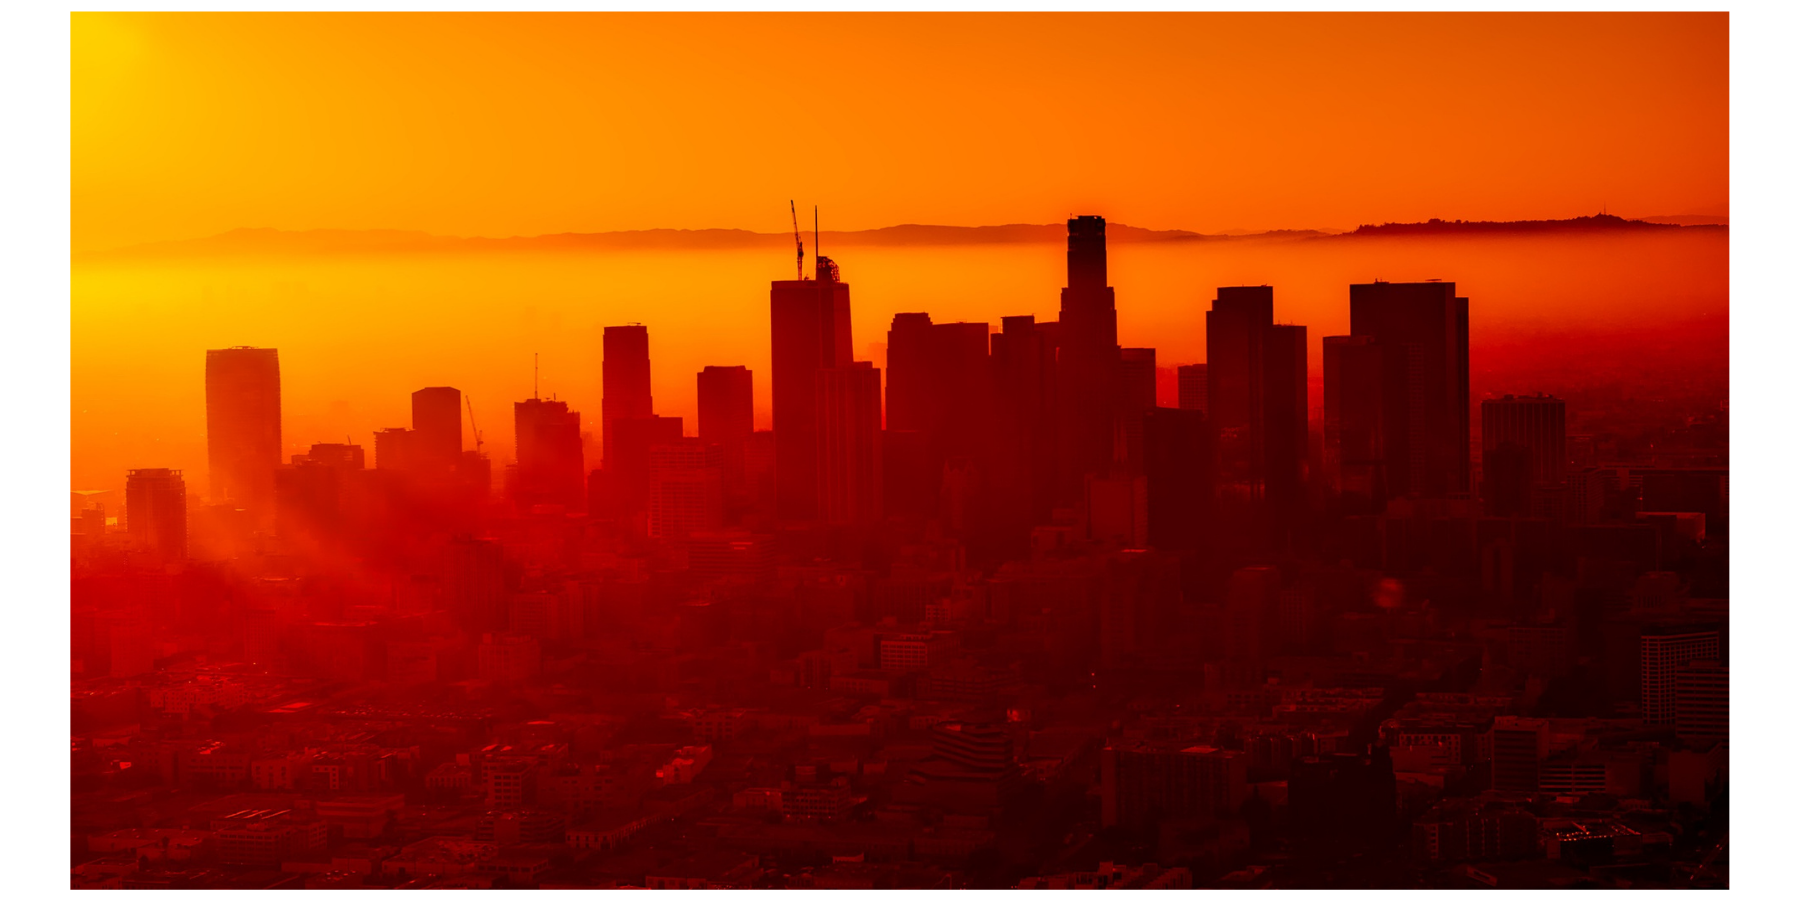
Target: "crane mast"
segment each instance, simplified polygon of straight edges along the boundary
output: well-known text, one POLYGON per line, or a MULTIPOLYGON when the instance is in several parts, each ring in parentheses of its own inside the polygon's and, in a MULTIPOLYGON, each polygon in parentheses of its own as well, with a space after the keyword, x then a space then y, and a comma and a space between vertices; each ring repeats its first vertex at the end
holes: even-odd
POLYGON ((797 212, 794 201, 790 200, 790 212, 796 245, 796 280, 804 280, 803 264, 804 260, 804 250, 797 223, 797 212))

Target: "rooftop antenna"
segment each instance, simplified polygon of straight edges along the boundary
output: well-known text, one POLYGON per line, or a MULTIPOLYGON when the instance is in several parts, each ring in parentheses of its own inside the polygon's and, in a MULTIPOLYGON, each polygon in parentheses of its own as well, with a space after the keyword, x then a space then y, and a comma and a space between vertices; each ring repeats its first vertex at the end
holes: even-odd
POLYGON ((534 352, 534 400, 538 399, 539 385, 539 372, 538 353, 534 352))
POLYGON ((797 280, 804 280, 803 266, 804 254, 803 243, 797 226, 797 211, 793 200, 790 200, 790 212, 796 244, 796 270, 797 280))
POLYGON ((819 255, 819 231, 818 208, 815 203, 815 261, 819 255))

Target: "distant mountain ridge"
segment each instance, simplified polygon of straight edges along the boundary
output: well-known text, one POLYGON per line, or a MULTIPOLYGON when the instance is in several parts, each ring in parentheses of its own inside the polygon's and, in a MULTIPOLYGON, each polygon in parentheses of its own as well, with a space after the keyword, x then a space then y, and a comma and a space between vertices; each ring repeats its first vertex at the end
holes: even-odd
MULTIPOLYGON (((567 253, 666 250, 717 250, 791 247, 792 233, 762 233, 739 229, 656 229, 587 233, 576 232, 499 238, 449 236, 397 229, 311 229, 240 228, 206 237, 74 254, 75 262, 147 261, 210 258, 307 257, 419 254, 567 253)), ((1277 230, 1247 234, 1207 234, 1183 230, 1157 230, 1109 222, 1108 239, 1119 244, 1142 243, 1339 239, 1372 236, 1701 228, 1724 227, 1720 225, 1665 224, 1600 215, 1574 219, 1513 222, 1432 221, 1362 226, 1344 234, 1318 230, 1277 230)), ((820 232, 820 242, 828 253, 840 247, 966 246, 1012 244, 1062 243, 1067 233, 1065 224, 968 226, 905 224, 865 230, 820 232)))
POLYGON ((1558 220, 1476 221, 1432 219, 1422 223, 1386 223, 1378 225, 1365 224, 1350 232, 1350 236, 1393 235, 1481 234, 1593 231, 1667 230, 1671 229, 1724 227, 1722 223, 1692 224, 1665 220, 1684 217, 1653 217, 1649 219, 1630 219, 1603 213, 1590 216, 1558 220))

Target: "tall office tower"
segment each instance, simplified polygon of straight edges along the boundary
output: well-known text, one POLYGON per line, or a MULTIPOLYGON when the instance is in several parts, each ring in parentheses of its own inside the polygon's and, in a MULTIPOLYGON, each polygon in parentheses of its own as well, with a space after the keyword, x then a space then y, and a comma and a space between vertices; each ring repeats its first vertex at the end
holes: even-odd
POLYGON ((1484 514, 1494 517, 1513 517, 1529 515, 1531 508, 1532 488, 1530 452, 1524 445, 1505 440, 1493 448, 1484 451, 1481 490, 1484 514))
POLYGON ((607 326, 603 331, 603 358, 602 447, 604 464, 610 467, 613 463, 615 432, 613 421, 623 418, 641 418, 653 415, 647 326, 633 325, 607 326))
MULTIPOLYGON (((1369 335, 1352 336, 1328 336, 1323 339, 1324 371, 1323 449, 1322 456, 1328 486, 1342 498, 1347 512, 1358 513, 1376 512, 1383 508, 1387 499, 1386 450, 1392 425, 1383 414, 1383 398, 1391 395, 1386 386, 1396 354, 1389 353, 1369 335)), ((1394 373, 1404 378, 1404 366, 1394 373)))
POLYGON ((1390 443, 1386 448, 1389 496, 1440 497, 1466 497, 1470 489, 1469 300, 1455 296, 1454 282, 1431 282, 1351 284, 1351 334, 1372 337, 1376 342, 1406 356, 1407 374, 1404 384, 1390 384, 1383 398, 1384 413, 1402 420, 1388 431, 1408 435, 1404 451, 1390 443))
POLYGON ((416 432, 403 428, 386 428, 375 432, 375 469, 386 472, 411 473, 415 470, 415 458, 416 432))
POLYGON ((1213 441, 1205 413, 1195 409, 1158 409, 1149 410, 1144 420, 1144 434, 1148 540, 1151 547, 1170 552, 1199 551, 1213 504, 1213 441))
POLYGON ((1154 348, 1121 348, 1119 368, 1120 386, 1119 412, 1125 444, 1125 460, 1130 471, 1141 472, 1143 467, 1144 448, 1143 425, 1145 414, 1156 407, 1156 357, 1154 348))
POLYGON ((126 489, 126 518, 127 530, 134 544, 164 562, 176 562, 187 558, 186 487, 180 470, 161 468, 129 470, 126 489))
POLYGON ((1117 340, 1117 321, 1114 289, 1107 284, 1105 220, 1098 216, 1081 216, 1068 221, 1067 286, 1062 290, 1060 316, 1057 326, 1058 372, 1056 393, 1059 416, 1059 499, 1071 503, 1084 496, 1086 476, 1105 476, 1110 472, 1115 450, 1115 432, 1118 420, 1120 351, 1117 340))
POLYGON ((895 314, 888 335, 888 364, 886 378, 886 412, 885 427, 890 430, 929 433, 941 425, 941 410, 935 402, 939 384, 933 326, 929 313, 920 312, 906 313, 895 314))
POLYGON ((1307 330, 1305 326, 1277 325, 1269 327, 1263 341, 1263 357, 1262 472, 1265 496, 1276 511, 1278 523, 1298 513, 1305 504, 1305 468, 1308 457, 1307 384, 1307 330))
POLYGON ((815 453, 818 473, 816 491, 819 520, 832 525, 870 525, 882 518, 881 401, 881 372, 866 361, 816 372, 817 447, 815 453))
POLYGON ((776 509, 779 517, 790 520, 811 520, 819 515, 817 492, 819 477, 817 459, 816 372, 852 363, 849 285, 840 281, 838 268, 828 257, 817 258, 815 280, 771 282, 772 399, 776 448, 776 509))
POLYGON ((775 458, 777 444, 773 430, 760 430, 752 433, 745 446, 745 478, 748 489, 751 508, 761 515, 772 515, 774 510, 777 470, 775 458))
POLYGON ((945 466, 952 463, 963 469, 985 451, 990 424, 988 402, 988 327, 986 323, 932 323, 927 313, 896 313, 889 335, 888 350, 886 429, 894 433, 918 432, 917 467, 922 478, 919 486, 922 515, 935 512, 945 466))
POLYGON ((461 422, 463 403, 461 392, 453 387, 426 387, 412 393, 412 425, 415 462, 420 472, 435 478, 445 477, 456 471, 462 456, 462 435, 461 422))
POLYGON ((612 514, 634 521, 647 510, 650 494, 650 449, 656 445, 680 442, 683 436, 683 421, 681 417, 648 416, 615 419, 613 455, 607 462, 606 472, 609 494, 607 505, 612 514))
POLYGON ((1495 790, 1525 792, 1538 792, 1541 765, 1548 758, 1550 737, 1549 721, 1545 719, 1501 715, 1494 720, 1492 728, 1493 753, 1492 786, 1495 790))
MULTIPOLYGON (((344 536, 346 493, 352 489, 352 479, 366 468, 364 448, 353 444, 318 443, 313 445, 307 454, 292 456, 290 464, 276 470, 276 511, 275 522, 277 533, 288 539, 335 539, 344 536)), ((400 429, 392 429, 403 434, 411 434, 400 429)))
MULTIPOLYGON (((1531 397, 1507 395, 1501 398, 1483 400, 1481 405, 1484 494, 1488 493, 1487 484, 1497 472, 1490 460, 1503 459, 1511 453, 1524 462, 1522 474, 1524 500, 1523 509, 1502 511, 1490 510, 1490 515, 1549 514, 1557 496, 1566 483, 1567 452, 1565 403, 1560 398, 1539 394, 1531 397)), ((1496 501, 1518 490, 1500 491, 1495 494, 1496 501)), ((1493 479, 1498 487, 1506 486, 1505 479, 1493 479)))
POLYGON ((441 559, 440 580, 444 587, 446 604, 459 623, 472 632, 503 630, 507 625, 506 586, 503 548, 499 541, 457 536, 444 547, 441 559))
POLYGON ((724 485, 729 506, 740 507, 748 503, 750 491, 746 478, 746 446, 754 430, 752 372, 745 366, 707 366, 697 375, 698 415, 698 435, 701 440, 720 445, 724 456, 724 485))
POLYGON ((1676 673, 1676 723, 1678 735, 1685 740, 1697 742, 1729 740, 1729 667, 1717 660, 1696 660, 1683 665, 1676 673))
POLYGON ((1641 636, 1639 654, 1642 716, 1646 726, 1676 725, 1678 706, 1677 701, 1678 675, 1688 663, 1698 661, 1717 661, 1722 659, 1719 633, 1715 631, 1682 631, 1675 633, 1650 633, 1641 636))
POLYGON ((721 445, 698 438, 681 438, 675 441, 654 444, 649 447, 649 477, 648 532, 653 538, 683 538, 695 532, 714 532, 723 526, 725 450, 721 445))
POLYGON ((1178 384, 1178 408, 1197 410, 1207 413, 1209 406, 1207 364, 1180 365, 1177 370, 1178 384))
POLYGON ((281 418, 279 362, 274 348, 237 347, 206 351, 207 428, 210 498, 249 508, 259 517, 271 517, 274 488, 274 470, 281 462, 281 418))
POLYGON ((1002 318, 1002 331, 991 336, 993 442, 989 473, 994 521, 1007 540, 1025 540, 1031 527, 1048 521, 1056 499, 1057 457, 1057 412, 1055 403, 1056 345, 1050 329, 1030 316, 1011 316, 1002 318))
POLYGON ((1217 432, 1221 482, 1251 486, 1253 493, 1261 487, 1263 455, 1264 375, 1264 343, 1273 324, 1273 289, 1269 286, 1219 287, 1211 309, 1206 314, 1208 414, 1217 432))
POLYGON ((570 512, 584 508, 584 475, 579 413, 569 410, 566 402, 534 398, 515 403, 515 450, 518 469, 515 501, 524 512, 539 504, 561 505, 570 512))

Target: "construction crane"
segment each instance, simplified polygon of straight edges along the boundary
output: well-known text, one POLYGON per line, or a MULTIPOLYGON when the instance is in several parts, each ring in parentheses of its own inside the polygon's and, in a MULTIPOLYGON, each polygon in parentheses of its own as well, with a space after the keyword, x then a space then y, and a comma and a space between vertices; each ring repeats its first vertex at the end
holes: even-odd
POLYGON ((804 280, 803 264, 804 260, 804 251, 802 239, 798 230, 797 211, 793 200, 790 200, 790 212, 796 244, 796 280, 804 280))
POLYGON ((471 400, 466 393, 464 397, 468 409, 472 431, 474 436, 476 454, 480 454, 483 443, 481 432, 477 426, 471 400))

